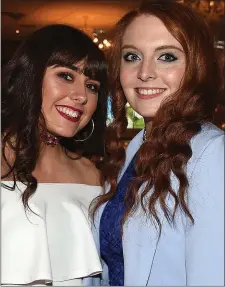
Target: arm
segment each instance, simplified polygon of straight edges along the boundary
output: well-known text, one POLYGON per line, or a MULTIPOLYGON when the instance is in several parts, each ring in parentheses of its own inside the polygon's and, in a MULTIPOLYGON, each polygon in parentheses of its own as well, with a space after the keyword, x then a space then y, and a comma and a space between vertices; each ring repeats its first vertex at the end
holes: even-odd
POLYGON ((203 152, 193 171, 192 177, 189 181, 190 187, 188 193, 189 198, 188 199, 190 208, 195 221, 194 225, 188 227, 186 237, 186 260, 187 286, 224 286, 224 135, 221 135, 212 141, 203 152))

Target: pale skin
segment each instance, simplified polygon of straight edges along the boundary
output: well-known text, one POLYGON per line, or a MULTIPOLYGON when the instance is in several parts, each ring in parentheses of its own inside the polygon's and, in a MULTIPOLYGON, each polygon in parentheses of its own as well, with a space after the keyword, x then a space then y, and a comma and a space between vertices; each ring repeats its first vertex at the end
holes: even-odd
MULTIPOLYGON (((42 112, 44 116, 48 131, 57 136, 72 137, 79 131, 85 127, 91 119, 97 105, 98 95, 98 91, 100 86, 100 82, 87 78, 82 72, 83 64, 79 63, 70 67, 61 67, 53 66, 47 68, 43 81, 42 94, 43 99, 42 106, 42 112), (69 119, 63 116, 65 112, 78 113, 75 111, 79 111, 75 121, 69 119), (60 106, 61 113, 57 112, 60 106), (62 108, 66 108, 63 113, 62 108)), ((70 159, 65 153, 60 145, 51 146, 41 143, 40 153, 33 175, 39 183, 43 182, 56 183, 77 183, 97 186, 101 185, 99 172, 93 163, 89 159, 82 157, 76 160, 70 159)), ((14 157, 13 151, 7 146, 6 156, 9 161, 13 163, 14 157)), ((2 174, 5 174, 7 167, 2 159, 2 174)), ((78 155, 70 152, 68 154, 72 157, 78 157, 78 155)), ((13 180, 11 177, 3 180, 13 180)))
POLYGON ((178 90, 182 82, 185 70, 186 60, 182 46, 172 35, 167 29, 161 20, 154 16, 150 15, 143 15, 136 18, 127 28, 122 39, 122 48, 120 74, 120 80, 126 98, 134 110, 144 117, 146 127, 147 135, 151 132, 152 119, 155 115, 163 101, 178 90))
MULTIPOLYGON (((72 160, 67 157, 60 147, 55 147, 53 148, 48 146, 43 148, 37 164, 35 169, 33 175, 37 178, 38 182, 52 182, 58 183, 56 182, 69 183, 78 183, 90 185, 100 185, 99 172, 94 165, 89 159, 83 157, 77 160, 72 160)), ((70 153, 71 157, 76 157, 75 154, 70 153)))

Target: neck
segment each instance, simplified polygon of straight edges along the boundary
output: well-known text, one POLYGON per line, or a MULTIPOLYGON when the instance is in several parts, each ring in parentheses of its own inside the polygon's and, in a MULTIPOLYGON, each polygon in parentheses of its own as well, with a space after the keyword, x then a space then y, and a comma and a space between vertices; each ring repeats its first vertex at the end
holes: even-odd
POLYGON ((65 154, 60 144, 54 145, 56 146, 46 145, 45 143, 41 143, 40 147, 40 151, 37 163, 37 166, 41 165, 44 169, 45 163, 48 167, 52 165, 53 165, 58 162, 63 158, 65 158, 65 154))
MULTIPOLYGON (((36 163, 36 166, 33 172, 33 175, 38 178, 38 175, 47 173, 48 174, 54 171, 55 169, 56 168, 60 166, 60 170, 62 164, 67 166, 68 164, 68 158, 62 148, 60 144, 58 144, 54 146, 53 147, 42 142, 40 145, 39 157, 36 163)), ((7 159, 7 160, 11 165, 14 163, 16 156, 15 151, 7 144, 6 143, 5 151, 5 155, 7 159)), ((7 164, 3 158, 2 157, 1 164, 1 174, 2 176, 8 173, 9 169, 8 165, 7 164)), ((2 180, 4 180, 4 181, 13 179, 12 174, 2 180)))
POLYGON ((59 145, 59 137, 52 134, 50 132, 41 130, 40 135, 41 142, 42 142, 47 145, 50 146, 55 147, 53 146, 59 145))

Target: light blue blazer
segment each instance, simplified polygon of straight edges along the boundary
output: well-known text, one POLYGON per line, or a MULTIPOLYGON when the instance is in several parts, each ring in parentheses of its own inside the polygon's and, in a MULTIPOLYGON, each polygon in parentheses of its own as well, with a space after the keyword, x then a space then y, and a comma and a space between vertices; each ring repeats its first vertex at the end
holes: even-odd
MULTIPOLYGON (((191 140, 191 145, 193 154, 187 165, 187 175, 189 180, 188 195, 188 199, 189 207, 196 223, 192 226, 185 215, 179 210, 177 216, 175 228, 168 224, 160 208, 158 210, 163 223, 161 236, 158 240, 158 234, 153 224, 145 217, 141 208, 128 221, 124 226, 123 245, 125 273, 124 274, 124 286, 224 286, 224 132, 211 124, 206 124, 202 127, 202 131, 191 140)), ((127 149, 125 165, 121 171, 118 180, 120 180, 134 155, 137 151, 142 143, 143 130, 131 141, 127 149)), ((95 219, 95 225, 93 232, 98 250, 100 250, 99 243, 99 226, 100 220, 105 204, 99 210, 95 219)), ((97 278, 88 284, 96 285, 108 285, 108 267, 102 259, 103 269, 103 273, 100 282, 97 278)), ((173 173, 171 177, 173 189, 177 190, 178 183, 173 173)), ((170 206, 174 203, 169 196, 167 203, 170 206)))

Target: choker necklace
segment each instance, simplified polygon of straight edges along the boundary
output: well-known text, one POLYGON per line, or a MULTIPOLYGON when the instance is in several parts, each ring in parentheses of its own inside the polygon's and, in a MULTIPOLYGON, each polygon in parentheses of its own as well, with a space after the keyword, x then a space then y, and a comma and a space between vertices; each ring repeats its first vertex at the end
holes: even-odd
POLYGON ((144 142, 145 142, 147 138, 146 128, 144 128, 143 139, 142 137, 143 141, 144 142))
POLYGON ((58 144, 59 144, 59 138, 53 135, 47 131, 46 130, 44 134, 43 131, 40 136, 41 141, 45 144, 48 145, 52 146, 53 147, 58 144))

